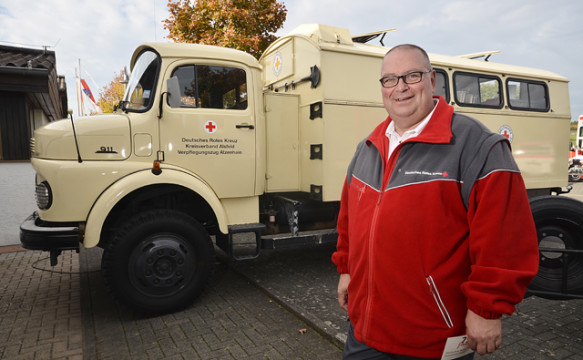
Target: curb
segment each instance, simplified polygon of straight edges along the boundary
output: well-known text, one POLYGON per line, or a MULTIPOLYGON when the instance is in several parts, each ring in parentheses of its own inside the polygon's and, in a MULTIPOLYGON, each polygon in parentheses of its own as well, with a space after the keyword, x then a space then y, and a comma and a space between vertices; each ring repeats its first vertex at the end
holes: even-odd
POLYGON ((285 309, 304 322, 320 335, 337 346, 342 349, 344 348, 345 342, 342 340, 325 331, 326 324, 319 320, 318 317, 312 314, 301 307, 294 304, 286 302, 283 298, 282 294, 275 290, 270 290, 262 286, 255 280, 238 269, 234 266, 232 261, 226 261, 227 265, 237 274, 254 286, 280 306, 285 309))
POLYGON ((17 252, 21 252, 28 251, 28 250, 21 247, 21 245, 17 244, 14 245, 0 246, 0 254, 3 254, 17 252))

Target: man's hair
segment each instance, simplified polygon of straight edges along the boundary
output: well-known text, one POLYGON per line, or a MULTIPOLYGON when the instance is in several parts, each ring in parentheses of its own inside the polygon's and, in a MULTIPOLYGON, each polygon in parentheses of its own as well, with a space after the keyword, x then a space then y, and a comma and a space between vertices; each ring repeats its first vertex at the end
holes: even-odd
POLYGON ((390 53, 398 49, 415 50, 421 53, 424 59, 425 65, 427 66, 427 70, 431 70, 432 69, 428 54, 427 53, 424 49, 419 46, 412 44, 401 44, 391 48, 385 55, 385 59, 390 53))

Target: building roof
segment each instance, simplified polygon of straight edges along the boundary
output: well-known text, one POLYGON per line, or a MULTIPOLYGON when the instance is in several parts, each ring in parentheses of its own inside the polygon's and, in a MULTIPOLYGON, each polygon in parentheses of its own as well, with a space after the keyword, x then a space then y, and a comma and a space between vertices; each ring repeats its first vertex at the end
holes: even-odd
POLYGON ((24 92, 34 105, 43 110, 49 119, 51 121, 66 117, 67 109, 66 83, 63 76, 58 76, 56 70, 56 59, 55 52, 47 49, 37 49, 0 45, 0 91, 17 92, 24 92))
POLYGON ((56 59, 55 58, 55 52, 44 49, 35 49, 6 46, 0 45, 0 66, 6 67, 25 68, 36 68, 47 69, 47 70, 55 68, 56 59))

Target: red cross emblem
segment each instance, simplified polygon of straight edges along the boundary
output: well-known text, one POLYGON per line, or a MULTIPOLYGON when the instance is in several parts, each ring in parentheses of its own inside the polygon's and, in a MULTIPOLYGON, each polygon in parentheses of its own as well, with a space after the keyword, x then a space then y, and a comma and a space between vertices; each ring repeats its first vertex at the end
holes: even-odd
POLYGON ((498 133, 507 138, 511 143, 513 139, 513 132, 511 127, 507 125, 504 125, 499 128, 498 133))
POLYGON ((217 130, 217 126, 215 122, 213 121, 207 121, 204 126, 205 132, 212 134, 213 133, 217 130))

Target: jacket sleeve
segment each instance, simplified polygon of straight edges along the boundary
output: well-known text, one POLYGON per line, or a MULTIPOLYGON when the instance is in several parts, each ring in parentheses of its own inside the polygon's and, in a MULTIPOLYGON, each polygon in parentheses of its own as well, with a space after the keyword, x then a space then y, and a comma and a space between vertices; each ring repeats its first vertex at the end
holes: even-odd
POLYGON ((516 304, 523 299, 527 287, 538 271, 539 259, 537 235, 524 183, 512 156, 509 146, 504 143, 498 143, 491 150, 481 175, 474 185, 470 197, 468 212, 468 220, 470 229, 469 240, 469 252, 471 264, 471 271, 467 281, 463 283, 461 289, 466 296, 468 309, 487 319, 499 318, 504 314, 513 314, 516 304))
POLYGON ((333 253, 332 258, 333 263, 337 266, 337 270, 339 274, 348 273, 348 253, 349 249, 348 236, 348 200, 349 184, 346 178, 342 191, 340 211, 338 216, 337 229, 338 233, 337 248, 336 252, 333 253))

